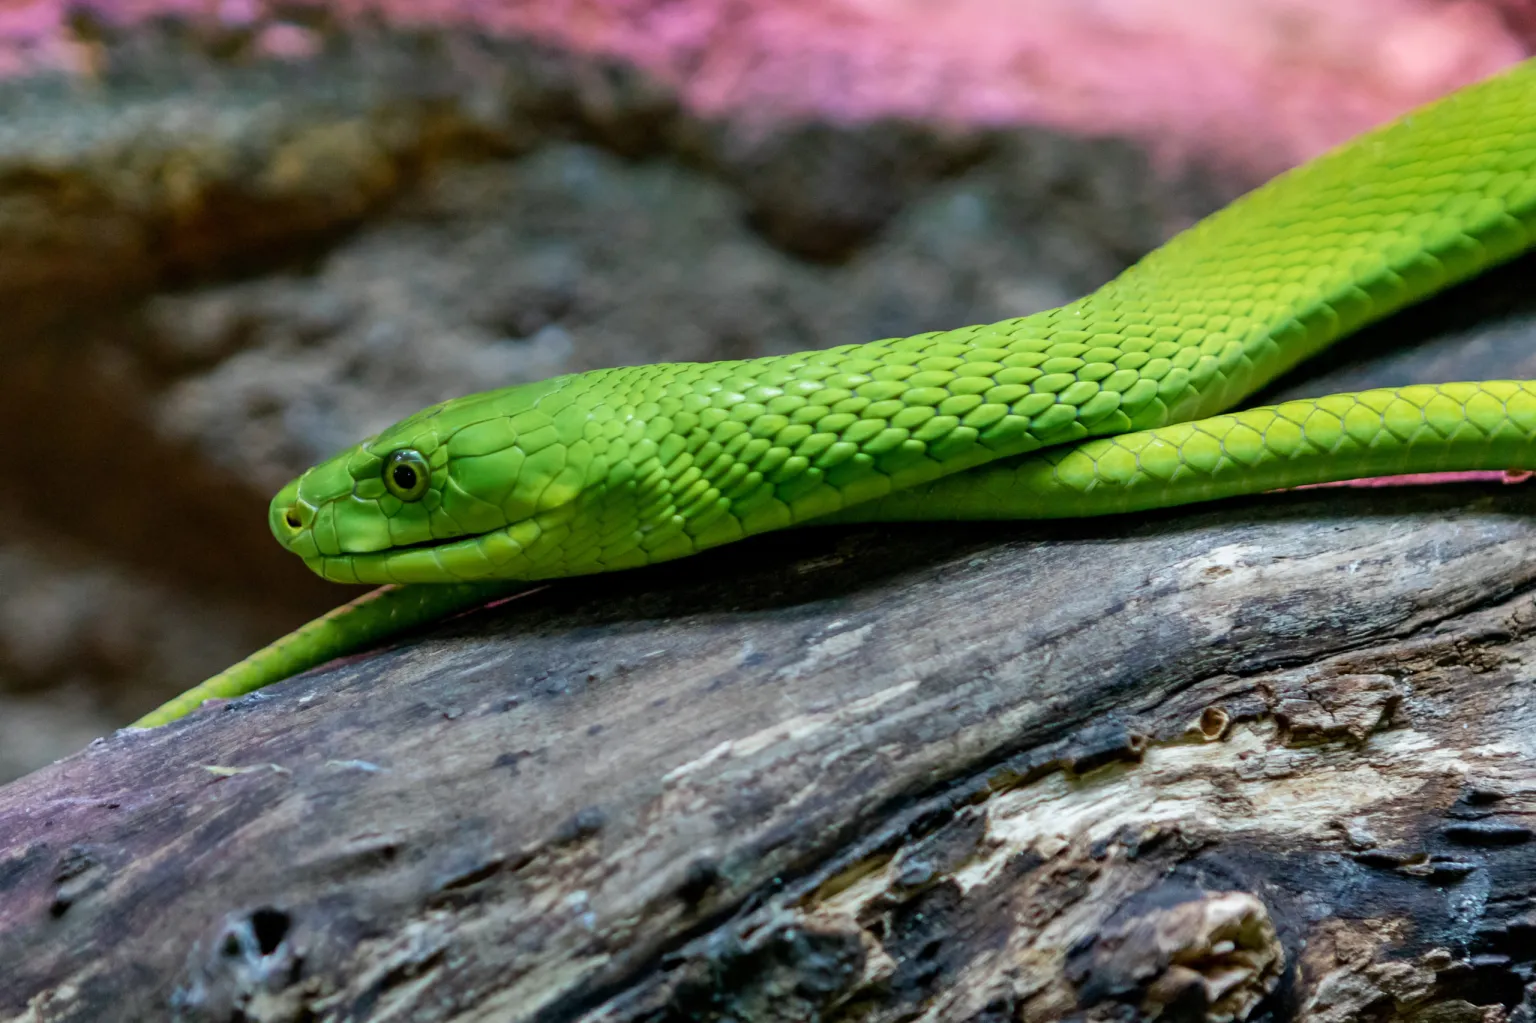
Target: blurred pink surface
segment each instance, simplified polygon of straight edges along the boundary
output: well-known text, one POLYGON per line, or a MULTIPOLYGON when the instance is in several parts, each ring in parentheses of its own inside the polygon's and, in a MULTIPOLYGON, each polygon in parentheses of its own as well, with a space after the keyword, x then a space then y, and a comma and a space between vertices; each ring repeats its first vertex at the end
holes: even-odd
POLYGON ((1419 473, 1357 479, 1333 482, 1306 484, 1284 489, 1295 490, 1305 490, 1350 487, 1355 488, 1372 488, 1406 486, 1421 486, 1466 483, 1487 483, 1496 482, 1512 485, 1524 484, 1536 476, 1532 471, 1520 469, 1510 469, 1502 471, 1478 470, 1419 473))
MULTIPOLYGON (((1162 156, 1212 155, 1256 173, 1271 174, 1388 117, 1520 59, 1526 50, 1510 26, 1533 18, 1534 0, 1123 0, 418 0, 331 0, 323 4, 343 21, 368 14, 413 27, 471 26, 492 35, 536 37, 579 51, 623 58, 668 83, 698 112, 770 119, 811 115, 849 122, 894 115, 970 124, 1046 124, 1088 134, 1121 134, 1145 140, 1162 156)), ((318 43, 306 29, 281 23, 264 0, 74 0, 73 6, 121 26, 172 13, 221 25, 256 27, 259 48, 273 56, 302 60, 318 43)), ((48 67, 84 71, 92 65, 88 47, 74 40, 67 26, 68 0, 0 0, 0 75, 48 67)))

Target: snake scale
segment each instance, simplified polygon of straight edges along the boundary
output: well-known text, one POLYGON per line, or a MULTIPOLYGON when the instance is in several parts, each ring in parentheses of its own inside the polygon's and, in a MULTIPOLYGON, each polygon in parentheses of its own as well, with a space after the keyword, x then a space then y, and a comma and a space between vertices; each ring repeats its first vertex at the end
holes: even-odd
POLYGON ((395 585, 310 623, 139 720, 141 728, 175 720, 208 699, 242 694, 411 626, 505 593, 519 582, 628 568, 668 560, 766 531, 817 521, 1085 516, 1166 506, 1310 483, 1406 472, 1531 466, 1536 433, 1536 382, 1479 382, 1365 391, 1222 414, 1266 382, 1361 327, 1536 245, 1536 61, 1528 61, 1366 134, 1264 185, 1172 239, 1095 292, 1058 308, 1002 322, 788 355, 727 362, 645 365, 591 371, 444 401, 311 468, 272 499, 269 524, 280 543, 328 580, 395 585))

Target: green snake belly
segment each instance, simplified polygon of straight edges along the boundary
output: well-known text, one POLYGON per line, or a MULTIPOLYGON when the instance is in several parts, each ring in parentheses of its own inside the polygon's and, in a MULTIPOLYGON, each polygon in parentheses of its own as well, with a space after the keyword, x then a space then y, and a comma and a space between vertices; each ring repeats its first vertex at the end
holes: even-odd
POLYGON ((1002 322, 799 354, 733 362, 620 367, 469 396, 430 407, 310 470, 274 497, 270 517, 276 538, 327 579, 412 584, 307 626, 139 722, 170 721, 209 696, 241 693, 498 590, 496 581, 550 578, 651 564, 773 529, 822 520, 1060 517, 1145 509, 1305 483, 1397 472, 1529 465, 1536 424, 1534 385, 1496 382, 1365 392, 1218 415, 1302 360, 1369 323, 1521 253, 1536 243, 1536 62, 1530 61, 1359 138, 1263 186, 1176 237, 1094 293, 1056 309, 1002 322))

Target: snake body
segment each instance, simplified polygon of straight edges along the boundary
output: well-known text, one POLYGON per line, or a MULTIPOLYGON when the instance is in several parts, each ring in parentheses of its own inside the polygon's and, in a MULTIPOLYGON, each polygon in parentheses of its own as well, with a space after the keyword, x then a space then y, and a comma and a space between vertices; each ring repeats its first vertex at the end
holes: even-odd
POLYGON ((1083 516, 1158 507, 1301 484, 1393 473, 1531 465, 1536 437, 1536 383, 1486 382, 1365 391, 1218 415, 1290 367, 1365 325, 1536 245, 1536 61, 1529 61, 1366 134, 1264 185, 1171 240, 1095 292, 1061 307, 1003 322, 788 355, 729 362, 647 365, 594 371, 443 401, 310 469, 273 498, 269 523, 280 542, 328 580, 401 585, 311 623, 140 720, 143 727, 175 719, 207 699, 247 692, 403 628, 507 591, 509 583, 620 569, 667 560, 766 531, 819 521, 1083 516))

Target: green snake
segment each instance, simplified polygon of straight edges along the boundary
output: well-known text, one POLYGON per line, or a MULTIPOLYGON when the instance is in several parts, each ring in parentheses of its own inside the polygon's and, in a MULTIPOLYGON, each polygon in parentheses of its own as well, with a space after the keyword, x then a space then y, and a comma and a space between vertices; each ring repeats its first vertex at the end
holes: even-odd
POLYGON ((1095 292, 1058 308, 993 324, 745 361, 646 365, 590 371, 449 400, 426 409, 306 471, 272 499, 269 522, 279 542, 327 580, 395 585, 306 625, 139 720, 141 728, 172 721, 209 699, 241 695, 424 621, 488 600, 522 582, 650 565, 760 533, 812 522, 1082 516, 1155 508, 1310 483, 1398 473, 1529 466, 1536 437, 1536 382, 1459 383, 1342 394, 1219 415, 1265 383, 1360 327, 1521 253, 1536 243, 1536 61, 1528 61, 1358 138, 1264 185, 1172 239, 1095 292))

